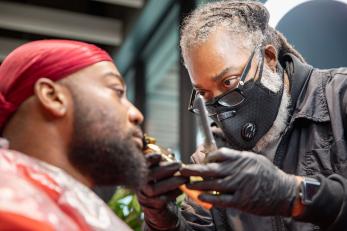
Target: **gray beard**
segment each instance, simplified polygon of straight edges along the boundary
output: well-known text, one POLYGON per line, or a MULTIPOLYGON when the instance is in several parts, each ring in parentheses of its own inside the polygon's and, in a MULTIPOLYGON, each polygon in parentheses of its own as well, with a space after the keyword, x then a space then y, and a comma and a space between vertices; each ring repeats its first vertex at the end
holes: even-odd
MULTIPOLYGON (((272 126, 266 134, 258 141, 252 151, 263 154, 271 160, 273 160, 279 142, 282 134, 286 127, 287 127, 287 123, 289 115, 289 110, 288 108, 290 104, 291 98, 288 91, 288 87, 284 85, 284 89, 279 109, 277 116, 272 126)), ((265 64, 263 74, 261 81, 261 84, 270 90, 274 92, 278 92, 284 83, 283 84, 282 77, 282 73, 272 72, 265 64)))

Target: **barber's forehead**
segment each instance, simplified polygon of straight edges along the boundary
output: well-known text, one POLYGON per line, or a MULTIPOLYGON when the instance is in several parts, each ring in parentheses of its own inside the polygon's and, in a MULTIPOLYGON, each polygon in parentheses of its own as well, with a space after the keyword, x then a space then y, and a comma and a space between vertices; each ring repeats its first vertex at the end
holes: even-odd
POLYGON ((244 46, 245 45, 240 44, 240 38, 234 38, 230 36, 228 31, 221 31, 221 30, 216 33, 210 35, 208 39, 188 51, 188 54, 190 57, 201 58, 202 60, 211 58, 220 59, 225 61, 225 58, 231 59, 235 59, 235 61, 239 61, 243 57, 248 57, 251 53, 252 49, 244 46))

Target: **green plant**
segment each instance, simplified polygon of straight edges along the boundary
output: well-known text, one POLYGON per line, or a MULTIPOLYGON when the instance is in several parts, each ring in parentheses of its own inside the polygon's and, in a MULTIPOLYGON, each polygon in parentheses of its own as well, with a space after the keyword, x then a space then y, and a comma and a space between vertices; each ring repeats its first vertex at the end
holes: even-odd
MULTIPOLYGON (((140 205, 135 194, 131 191, 125 188, 119 187, 108 203, 109 207, 115 212, 115 214, 130 226, 133 230, 137 231, 141 231, 144 221, 144 215, 140 205)), ((176 203, 179 207, 185 198, 185 194, 181 194, 176 200, 176 203)))
POLYGON ((118 217, 120 218, 132 228, 132 229, 136 231, 140 231, 142 227, 144 220, 144 216, 139 203, 135 194, 129 190, 124 188, 118 188, 115 193, 112 197, 108 204, 118 217))

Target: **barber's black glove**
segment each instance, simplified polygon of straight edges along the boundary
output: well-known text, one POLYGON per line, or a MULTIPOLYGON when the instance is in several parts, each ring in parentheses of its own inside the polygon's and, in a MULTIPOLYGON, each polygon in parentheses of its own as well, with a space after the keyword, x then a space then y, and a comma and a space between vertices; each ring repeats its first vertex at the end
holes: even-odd
POLYGON ((174 202, 177 196, 183 193, 177 188, 181 185, 187 182, 188 178, 173 175, 180 169, 181 165, 179 162, 162 162, 161 155, 157 154, 149 154, 145 156, 149 167, 149 173, 147 181, 137 193, 138 199, 143 209, 145 216, 145 221, 148 227, 153 230, 170 230, 175 228, 178 223, 178 218, 175 210, 177 210, 176 206, 174 202))
POLYGON ((221 148, 215 152, 208 155, 207 160, 209 163, 205 165, 189 165, 182 167, 180 171, 183 176, 200 176, 204 178, 204 181, 187 184, 188 188, 204 191, 217 191, 220 195, 213 195, 210 193, 203 193, 200 197, 201 200, 211 203, 216 207, 231 207, 239 209, 243 211, 259 215, 275 215, 290 216, 293 203, 298 191, 299 185, 299 180, 293 175, 286 174, 275 166, 266 157, 250 152, 243 152, 225 148, 221 148))

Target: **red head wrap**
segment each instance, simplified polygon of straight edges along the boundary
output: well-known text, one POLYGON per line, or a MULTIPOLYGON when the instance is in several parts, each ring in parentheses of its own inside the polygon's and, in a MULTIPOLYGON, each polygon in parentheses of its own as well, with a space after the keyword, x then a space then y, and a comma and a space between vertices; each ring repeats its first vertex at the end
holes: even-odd
POLYGON ((61 79, 79 70, 96 63, 103 61, 112 61, 112 58, 103 50, 93 45, 81 42, 68 40, 42 40, 38 41, 30 42, 19 47, 8 55, 0 67, 0 132, 8 120, 22 103, 33 94, 33 88, 36 81, 43 77, 56 81, 61 79))

